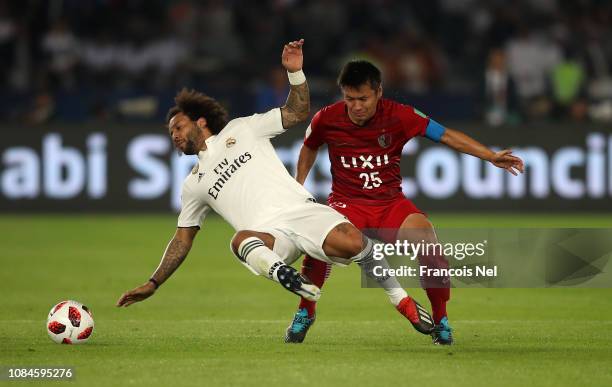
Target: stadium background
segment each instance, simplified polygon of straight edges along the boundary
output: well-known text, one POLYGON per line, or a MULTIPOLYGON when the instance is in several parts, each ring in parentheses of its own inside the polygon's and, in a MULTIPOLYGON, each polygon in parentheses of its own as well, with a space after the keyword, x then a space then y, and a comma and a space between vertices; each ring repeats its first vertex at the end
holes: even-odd
MULTIPOLYGON (((610 289, 457 289, 449 307, 458 342, 452 349, 435 348, 408 328, 376 290, 360 289, 358 269, 334 270, 320 305, 318 322, 303 347, 284 346, 280 340, 297 300, 244 271, 226 248, 233 231, 219 217, 209 219, 186 263, 153 299, 124 311, 112 306, 121 293, 148 278, 173 231, 180 183, 194 161, 172 151, 162 120, 176 90, 187 85, 219 98, 234 117, 265 110, 284 103, 288 85, 278 59, 283 42, 305 37, 305 70, 312 90, 313 110, 340 98, 334 79, 343 61, 360 56, 376 62, 384 72, 385 96, 416 106, 443 124, 460 129, 491 146, 515 148, 528 164, 524 177, 507 176, 420 138, 407 145, 403 162, 404 192, 429 214, 436 227, 611 227, 612 163, 612 5, 605 1, 528 0, 515 2, 466 0, 400 1, 48 1, 0 1, 0 190, 1 288, 5 304, 0 315, 0 365, 75 365, 77 382, 89 385, 132 384, 236 385, 241 384, 321 384, 426 383, 432 385, 489 385, 494 377, 498 385, 611 385, 610 289), (49 307, 64 298, 78 299, 92 307, 97 325, 91 343, 82 347, 56 346, 45 337, 43 324, 49 307)), ((274 140, 280 156, 293 174, 304 124, 274 140)), ((321 154, 308 186, 322 201, 329 189, 328 164, 321 154)), ((425 302, 422 291, 414 290, 415 296, 425 302)))

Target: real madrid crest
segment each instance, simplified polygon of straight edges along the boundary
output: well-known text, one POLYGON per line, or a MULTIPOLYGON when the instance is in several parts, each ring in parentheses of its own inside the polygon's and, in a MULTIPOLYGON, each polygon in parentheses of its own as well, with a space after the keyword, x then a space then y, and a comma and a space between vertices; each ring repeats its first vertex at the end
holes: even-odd
POLYGON ((382 148, 386 148, 390 146, 391 144, 391 135, 386 133, 381 135, 378 138, 378 143, 382 148))
POLYGON ((229 148, 235 145, 236 143, 236 139, 232 137, 230 137, 226 139, 226 148, 229 148))
POLYGON ((193 167, 191 172, 192 174, 196 174, 198 172, 199 168, 199 163, 196 163, 193 167))

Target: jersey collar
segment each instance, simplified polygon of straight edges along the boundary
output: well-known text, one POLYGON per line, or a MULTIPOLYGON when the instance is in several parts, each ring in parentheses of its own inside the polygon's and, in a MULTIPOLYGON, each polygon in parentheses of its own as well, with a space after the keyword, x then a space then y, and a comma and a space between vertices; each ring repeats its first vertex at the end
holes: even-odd
POLYGON ((198 154, 198 158, 201 159, 207 155, 211 154, 211 147, 217 137, 217 135, 213 135, 209 137, 209 138, 205 140, 206 148, 205 150, 201 150, 198 154))
POLYGON ((212 135, 207 139, 206 138, 205 142, 207 146, 211 143, 216 139, 217 135, 212 135))

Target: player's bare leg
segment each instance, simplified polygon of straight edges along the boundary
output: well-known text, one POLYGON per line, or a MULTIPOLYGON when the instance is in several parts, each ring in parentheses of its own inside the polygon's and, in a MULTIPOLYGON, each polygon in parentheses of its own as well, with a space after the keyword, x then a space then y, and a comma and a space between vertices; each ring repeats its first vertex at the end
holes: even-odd
POLYGON ((430 334, 434 328, 433 319, 425 309, 408 296, 395 277, 391 276, 378 276, 374 274, 374 268, 381 267, 383 272, 390 267, 384 258, 376 261, 373 256, 373 244, 371 240, 363 235, 352 223, 342 223, 335 227, 327 236, 322 247, 327 256, 348 259, 358 264, 364 273, 382 287, 397 310, 408 319, 416 330, 424 334, 430 334))
POLYGON ((247 230, 241 230, 236 233, 232 239, 231 244, 232 250, 237 257, 251 269, 258 274, 262 275, 279 283, 286 289, 302 297, 312 301, 318 300, 320 296, 320 289, 311 283, 310 280, 303 276, 295 269, 289 265, 285 264, 282 260, 273 250, 275 239, 271 234, 247 230))
MULTIPOLYGON (((450 298, 450 279, 447 277, 431 277, 429 278, 421 278, 421 285, 425 290, 432 306, 433 318, 436 326, 432 335, 435 344, 452 344, 453 340, 452 335, 452 330, 449 325, 447 316, 446 305, 450 298)), ((398 240, 406 240, 415 243, 423 242, 428 243, 436 243, 438 242, 434 227, 424 214, 415 213, 407 216, 401 226, 397 236, 398 240)), ((449 267, 448 262, 444 256, 431 251, 430 255, 423 255, 419 257, 419 263, 430 268, 440 269, 449 267)))

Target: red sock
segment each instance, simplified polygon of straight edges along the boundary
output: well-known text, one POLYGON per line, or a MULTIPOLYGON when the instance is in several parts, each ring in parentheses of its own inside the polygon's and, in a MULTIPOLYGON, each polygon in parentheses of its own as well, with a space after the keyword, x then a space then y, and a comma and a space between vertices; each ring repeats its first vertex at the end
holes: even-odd
POLYGON ((426 288, 425 290, 430 301, 432 308, 433 317, 435 324, 439 324, 443 317, 447 316, 446 305, 447 302, 450 298, 450 288, 426 288))
MULTIPOLYGON (((430 277, 428 278, 421 278, 422 287, 424 287, 431 304, 434 323, 439 324, 442 318, 447 317, 446 304, 450 297, 450 282, 445 277, 430 277)), ((426 256, 420 257, 420 263, 425 265, 429 268, 448 268, 449 266, 448 262, 443 255, 430 255, 426 256)))
MULTIPOLYGON (((329 274, 331 269, 331 265, 325 262, 312 258, 307 255, 304 256, 301 272, 315 285, 320 288, 322 288, 325 281, 329 274)), ((306 308, 308 312, 308 316, 310 317, 314 316, 316 308, 316 302, 307 300, 302 297, 298 309, 306 308)))

